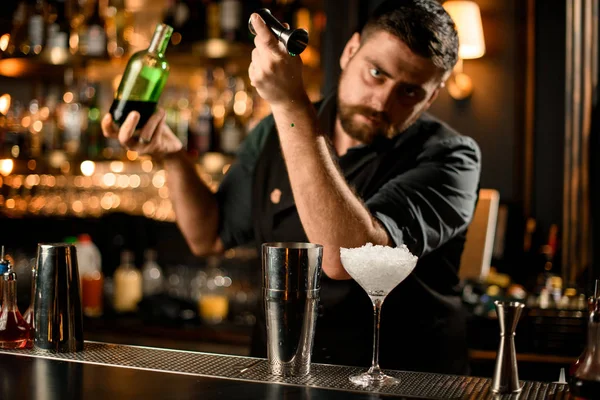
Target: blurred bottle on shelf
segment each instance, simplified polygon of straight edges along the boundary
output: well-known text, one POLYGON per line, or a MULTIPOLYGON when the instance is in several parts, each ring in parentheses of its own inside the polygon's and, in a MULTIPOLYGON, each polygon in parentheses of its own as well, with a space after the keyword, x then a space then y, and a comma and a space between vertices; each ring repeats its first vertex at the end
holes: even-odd
POLYGON ((66 69, 64 79, 66 90, 63 96, 62 112, 63 148, 67 155, 72 158, 78 154, 80 150, 82 135, 84 124, 84 114, 82 105, 79 98, 80 93, 74 75, 73 69, 66 69))
POLYGON ((216 91, 212 68, 207 68, 205 72, 205 78, 202 90, 197 92, 193 104, 194 109, 192 119, 190 123, 188 138, 188 152, 194 159, 205 153, 218 147, 216 143, 217 135, 212 105, 215 101, 216 91))
POLYGON ((22 124, 22 119, 25 113, 25 108, 20 101, 12 101, 6 117, 6 125, 2 145, 2 154, 3 158, 12 158, 18 160, 27 158, 28 148, 28 133, 26 128, 22 124))
POLYGON ((103 315, 103 302, 104 298, 103 294, 104 286, 104 282, 102 268, 102 257, 98 248, 93 242, 89 234, 82 234, 78 236, 76 244, 78 264, 81 282, 82 302, 83 312, 85 316, 92 317, 97 317, 103 315))
POLYGON ((53 0, 49 2, 51 18, 47 28, 47 38, 46 45, 43 51, 51 63, 58 64, 65 62, 69 55, 69 41, 71 34, 70 24, 66 0, 53 0))
POLYGON ((105 24, 106 28, 107 50, 109 56, 113 58, 121 58, 129 54, 129 37, 133 29, 131 24, 133 23, 131 14, 125 9, 125 0, 109 0, 108 6, 106 10, 105 24))
POLYGON ((219 4, 219 13, 221 37, 230 42, 239 42, 246 36, 243 29, 242 16, 243 8, 240 0, 222 0, 219 4))
POLYGON ((234 72, 228 76, 228 83, 227 88, 224 92, 225 112, 220 134, 220 151, 226 154, 233 155, 236 153, 241 143, 245 136, 245 124, 242 118, 245 112, 247 96, 243 79, 239 78, 234 72))
POLYGON ((121 252, 121 262, 119 266, 115 271, 114 276, 114 291, 113 306, 115 310, 120 313, 135 312, 139 303, 143 296, 142 283, 142 277, 140 272, 133 263, 134 259, 133 251, 125 250, 121 252))
POLYGON ((180 51, 185 51, 190 49, 193 42, 196 38, 196 31, 202 32, 202 29, 198 29, 197 22, 199 17, 195 15, 200 9, 195 2, 188 2, 181 0, 167 0, 165 14, 163 18, 163 23, 174 28, 171 37, 171 43, 180 51))
POLYGON ((99 58, 107 57, 107 46, 105 24, 102 11, 106 9, 106 0, 87 0, 86 4, 91 11, 89 16, 82 25, 80 32, 78 53, 84 56, 99 58))
POLYGON ((218 324, 224 321, 227 317, 229 310, 229 299, 226 290, 231 284, 231 280, 219 266, 219 259, 215 257, 208 258, 206 286, 201 289, 198 306, 200 315, 203 321, 209 324, 218 324))
POLYGON ((186 89, 166 88, 164 95, 164 100, 163 104, 166 115, 165 120, 167 124, 183 144, 184 149, 187 149, 188 143, 188 136, 191 114, 189 106, 189 97, 186 89))
POLYGON ((220 7, 218 2, 213 0, 214 1, 208 1, 205 6, 206 18, 206 39, 210 40, 213 39, 221 39, 221 28, 220 7))
POLYGON ((23 46, 24 48, 28 48, 28 54, 37 55, 41 53, 45 44, 46 34, 46 25, 48 20, 47 5, 44 0, 30 0, 30 8, 32 11, 28 20, 28 40, 23 46))
POLYGON ((28 2, 24 0, 21 0, 18 4, 12 16, 12 28, 10 34, 9 39, 4 55, 10 57, 17 57, 29 55, 28 36, 28 25, 30 10, 28 2))
POLYGON ((162 269, 157 262, 157 252, 153 249, 148 249, 144 252, 145 260, 142 270, 142 278, 143 296, 145 297, 159 294, 163 292, 164 288, 164 275, 162 269))
POLYGON ((84 118, 84 133, 82 137, 82 150, 79 158, 92 160, 99 159, 104 148, 104 138, 101 127, 101 115, 99 97, 99 87, 96 83, 90 82, 83 80, 81 95, 84 118))

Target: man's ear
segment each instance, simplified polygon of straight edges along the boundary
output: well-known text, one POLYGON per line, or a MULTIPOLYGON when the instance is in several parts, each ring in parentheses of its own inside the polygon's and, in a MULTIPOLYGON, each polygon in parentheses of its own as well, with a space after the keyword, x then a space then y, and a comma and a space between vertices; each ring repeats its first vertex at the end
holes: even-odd
POLYGON ((340 66, 343 71, 350 60, 358 50, 360 46, 361 39, 360 34, 357 32, 352 35, 352 36, 345 45, 344 49, 340 58, 340 66))

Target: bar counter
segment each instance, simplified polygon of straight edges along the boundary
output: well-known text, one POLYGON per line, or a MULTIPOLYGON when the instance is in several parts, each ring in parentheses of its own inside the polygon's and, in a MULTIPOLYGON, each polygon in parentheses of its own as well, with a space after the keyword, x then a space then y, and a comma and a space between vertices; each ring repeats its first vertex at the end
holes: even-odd
POLYGON ((270 375, 266 359, 123 345, 86 341, 84 351, 76 353, 53 353, 36 349, 26 350, 0 350, 0 399, 38 400, 103 399, 117 400, 142 399, 146 400, 161 399, 300 399, 304 400, 339 399, 357 400, 398 398, 409 399, 517 399, 521 400, 568 399, 568 387, 562 384, 526 381, 520 395, 495 396, 490 391, 491 380, 487 378, 458 376, 398 371, 385 371, 401 380, 399 385, 373 391, 360 388, 349 382, 348 376, 366 370, 362 368, 317 364, 313 364, 310 376, 300 378, 281 378, 270 375))

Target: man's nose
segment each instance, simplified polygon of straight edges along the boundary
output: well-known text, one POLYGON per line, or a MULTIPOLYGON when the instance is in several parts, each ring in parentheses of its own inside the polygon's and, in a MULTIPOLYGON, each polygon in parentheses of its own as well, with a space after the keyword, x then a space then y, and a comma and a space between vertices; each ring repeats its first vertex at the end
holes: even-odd
POLYGON ((392 104, 393 98, 393 87, 378 87, 373 94, 371 100, 371 106, 375 111, 383 113, 388 112, 392 104))

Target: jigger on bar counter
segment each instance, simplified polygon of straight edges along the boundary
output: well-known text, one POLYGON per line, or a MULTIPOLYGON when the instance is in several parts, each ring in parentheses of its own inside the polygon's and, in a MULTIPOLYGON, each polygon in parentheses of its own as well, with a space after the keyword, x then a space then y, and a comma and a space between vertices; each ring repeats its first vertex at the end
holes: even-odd
MULTIPOLYGON (((286 49, 290 55, 295 56, 300 54, 304 51, 308 44, 309 37, 307 31, 301 28, 297 29, 287 29, 279 20, 274 17, 269 9, 263 8, 254 12, 259 14, 266 24, 277 38, 281 42, 285 45, 286 49)), ((253 35, 257 35, 250 19, 248 22, 248 28, 253 35)))
POLYGON ((504 302, 496 301, 495 303, 498 319, 500 326, 500 341, 492 383, 492 392, 499 394, 515 394, 520 392, 522 388, 521 384, 519 380, 515 344, 514 340, 516 329, 524 304, 517 302, 504 302))

